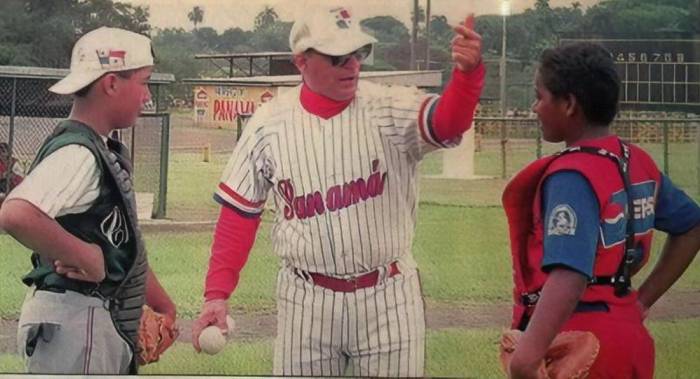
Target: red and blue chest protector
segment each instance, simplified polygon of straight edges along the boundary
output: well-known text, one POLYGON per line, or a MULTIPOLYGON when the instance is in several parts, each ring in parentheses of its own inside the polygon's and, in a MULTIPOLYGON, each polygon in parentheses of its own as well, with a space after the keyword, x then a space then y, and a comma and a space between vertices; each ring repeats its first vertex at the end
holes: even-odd
MULTIPOLYGON (((503 202, 508 219, 513 263, 514 293, 513 327, 519 327, 524 316, 531 315, 540 290, 546 281, 547 273, 542 268, 545 232, 565 234, 577 228, 575 215, 563 208, 556 219, 547 219, 543 213, 542 200, 543 183, 552 175, 568 171, 576 172, 587 180, 597 200, 599 233, 592 273, 594 278, 607 278, 614 277, 622 261, 625 250, 625 240, 628 220, 624 211, 628 201, 628 192, 615 160, 602 155, 583 152, 572 152, 543 158, 532 163, 513 178, 504 191, 503 202)), ((648 260, 652 239, 656 198, 660 187, 661 175, 653 160, 642 150, 632 145, 630 149, 629 175, 632 198, 634 245, 640 256, 632 272, 639 269, 648 260)), ((591 285, 586 290, 581 300, 587 302, 603 302, 611 304, 634 303, 636 296, 615 296, 613 285, 591 285)), ((579 145, 605 150, 617 156, 622 156, 621 145, 617 137, 611 136, 583 142, 579 145)))

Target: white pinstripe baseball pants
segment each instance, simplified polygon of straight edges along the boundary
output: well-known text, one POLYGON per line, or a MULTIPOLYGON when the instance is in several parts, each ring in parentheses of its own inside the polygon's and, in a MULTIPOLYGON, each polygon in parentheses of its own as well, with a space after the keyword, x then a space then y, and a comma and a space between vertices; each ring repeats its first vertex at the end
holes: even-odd
POLYGON ((277 295, 278 321, 274 360, 274 375, 315 376, 368 376, 419 377, 424 375, 425 330, 424 307, 418 273, 414 270, 408 270, 385 280, 374 286, 347 293, 332 291, 313 284, 298 276, 289 268, 282 268, 278 275, 277 295))

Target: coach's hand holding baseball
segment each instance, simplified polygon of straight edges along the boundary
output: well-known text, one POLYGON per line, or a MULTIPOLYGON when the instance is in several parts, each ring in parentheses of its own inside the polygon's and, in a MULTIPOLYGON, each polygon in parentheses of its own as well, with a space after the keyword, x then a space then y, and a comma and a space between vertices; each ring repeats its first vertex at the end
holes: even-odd
POLYGON ((201 348, 199 342, 200 335, 205 328, 211 325, 217 326, 221 329, 223 334, 227 333, 229 328, 228 327, 226 318, 228 314, 228 305, 226 300, 222 299, 214 299, 206 301, 203 305, 201 313, 197 320, 195 320, 192 326, 192 343, 194 348, 197 352, 201 352, 201 348))
POLYGON ((469 14, 463 23, 453 28, 456 34, 452 41, 452 58, 458 69, 464 72, 471 72, 480 64, 482 59, 481 54, 482 39, 480 35, 474 31, 474 14, 469 14))

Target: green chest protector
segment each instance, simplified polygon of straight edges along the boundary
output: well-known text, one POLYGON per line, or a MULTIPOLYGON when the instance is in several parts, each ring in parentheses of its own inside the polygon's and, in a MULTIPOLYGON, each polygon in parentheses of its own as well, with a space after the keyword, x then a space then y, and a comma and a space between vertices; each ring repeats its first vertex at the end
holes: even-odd
MULTIPOLYGON (((69 279, 54 272, 51 262, 46 262, 37 251, 32 256, 33 270, 22 279, 26 285, 35 285, 37 289, 59 292, 69 290, 104 299, 105 304, 119 333, 130 345, 135 357, 138 353, 138 330, 145 297, 145 291, 148 268, 144 243, 138 227, 135 198, 131 177, 132 168, 127 149, 119 142, 108 138, 106 142, 90 128, 74 121, 64 121, 59 124, 51 136, 44 142, 30 170, 34 169, 42 160, 60 148, 69 145, 79 145, 91 150, 100 171, 100 190, 97 200, 85 212, 57 217, 56 221, 70 233, 87 242, 94 243, 102 248, 105 257, 106 279, 98 284, 69 279)), ((133 375, 137 372, 136 360, 132 359, 130 371, 133 375)))

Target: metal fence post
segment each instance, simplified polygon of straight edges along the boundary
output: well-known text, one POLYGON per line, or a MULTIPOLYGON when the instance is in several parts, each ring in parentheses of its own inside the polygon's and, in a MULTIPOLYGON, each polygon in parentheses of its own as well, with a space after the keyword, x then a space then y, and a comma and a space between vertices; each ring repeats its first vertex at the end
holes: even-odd
POLYGON ((696 188, 696 192, 699 196, 700 194, 700 123, 699 123, 695 125, 696 143, 696 155, 697 159, 696 174, 697 181, 696 188))
POLYGON ((161 115, 161 124, 162 128, 161 135, 160 173, 159 191, 157 208, 153 218, 165 218, 166 214, 167 194, 168 167, 169 157, 169 138, 170 116, 169 112, 161 115))
MULTIPOLYGON (((13 153, 14 143, 15 121, 17 101, 17 78, 13 78, 10 117, 9 129, 8 142, 8 154, 10 161, 6 162, 8 173, 13 169, 9 166, 14 155, 13 153)), ((11 183, 11 175, 9 174, 4 178, 5 182, 5 194, 8 194, 11 189, 10 187, 11 183)))
POLYGON ((501 170, 501 178, 504 179, 506 178, 506 164, 507 164, 506 160, 507 158, 506 153, 507 135, 506 120, 502 118, 501 123, 501 161, 502 165, 501 170))
POLYGON ((664 170, 664 174, 669 177, 669 137, 668 122, 663 122, 663 148, 664 170))

